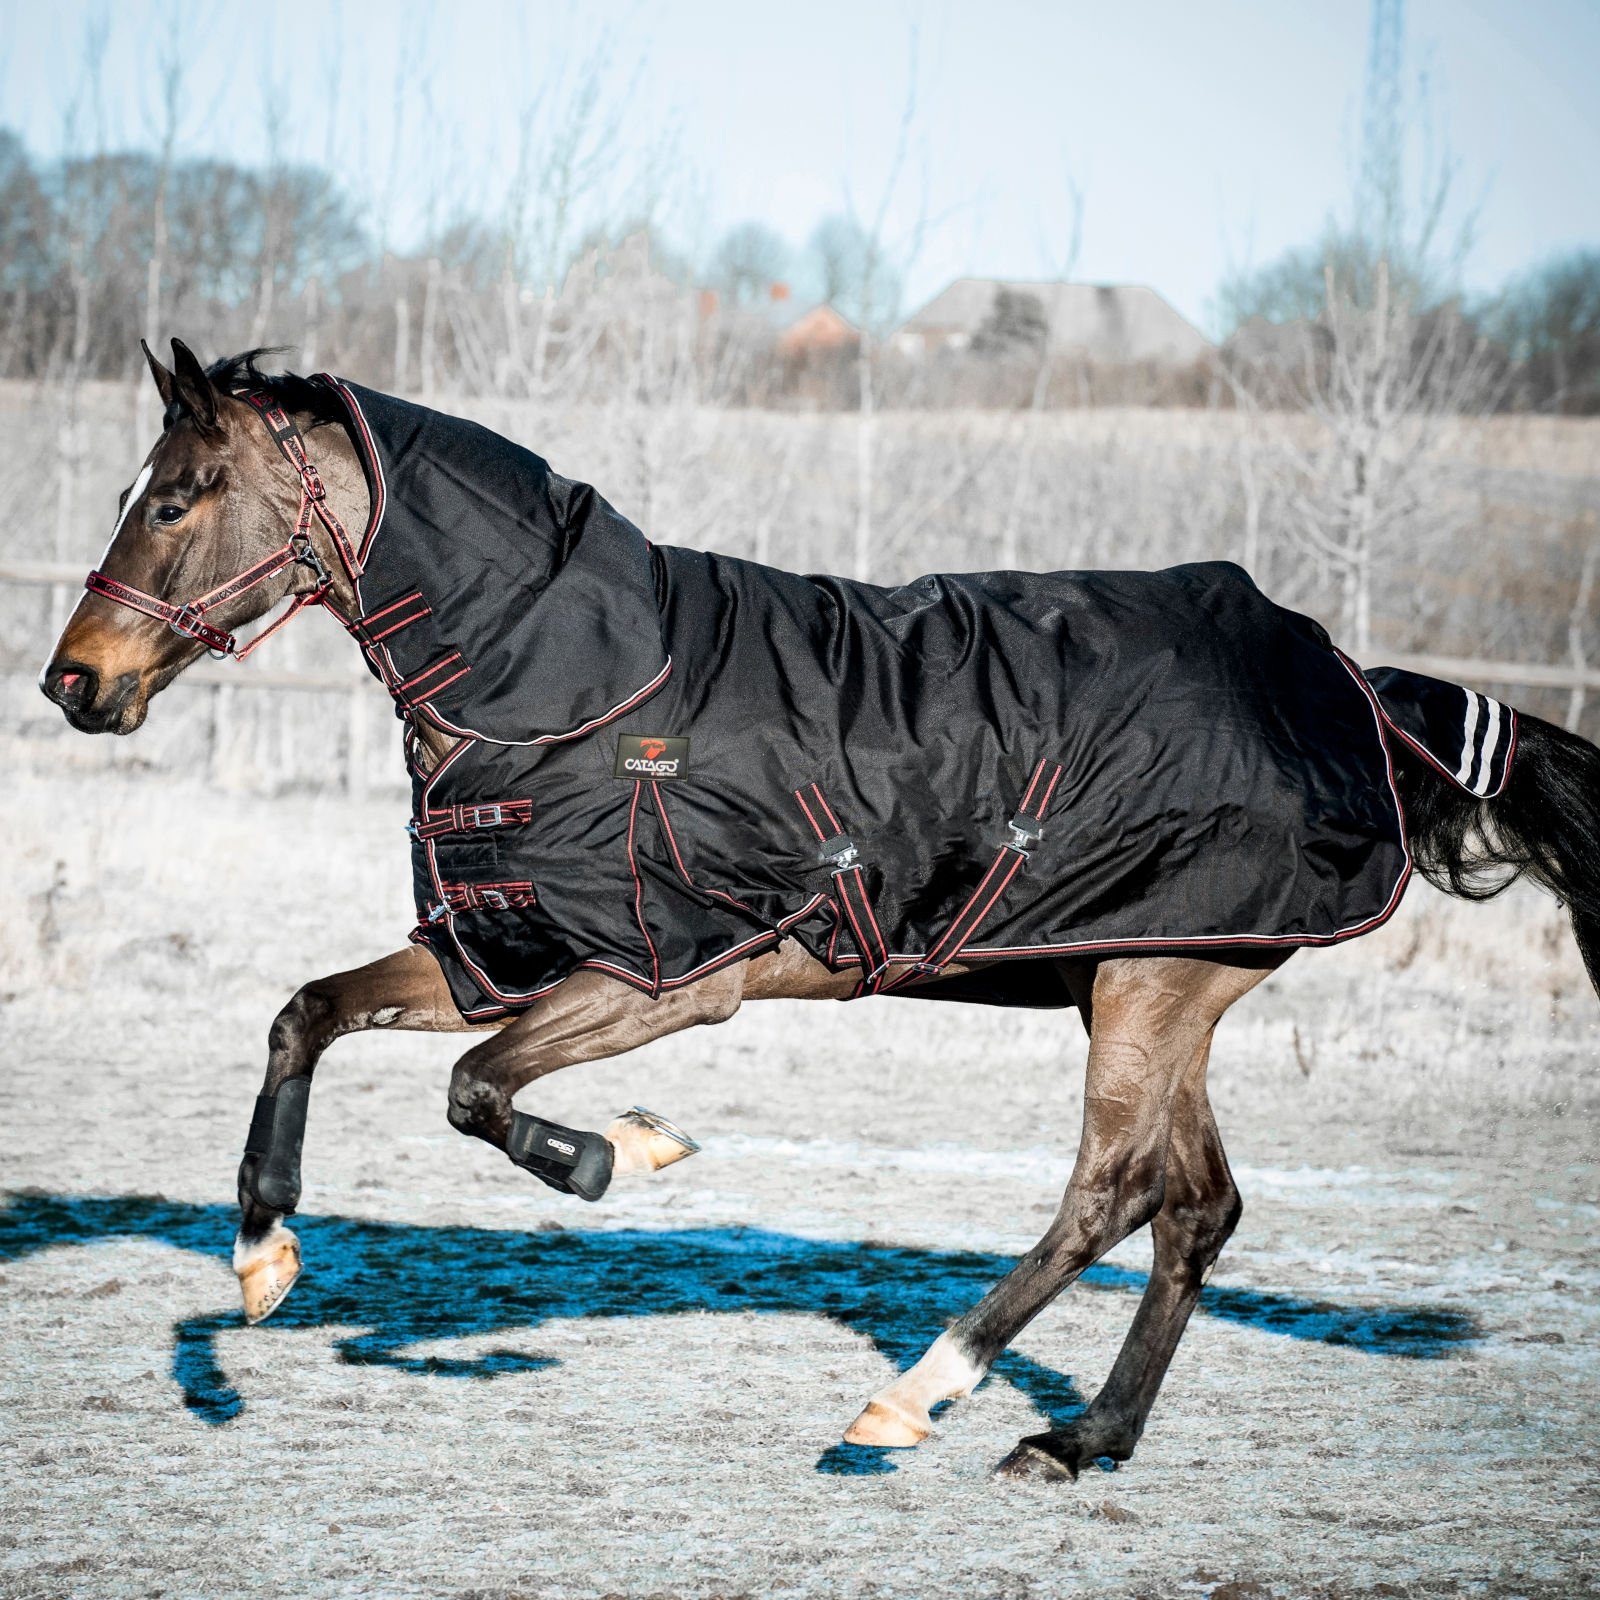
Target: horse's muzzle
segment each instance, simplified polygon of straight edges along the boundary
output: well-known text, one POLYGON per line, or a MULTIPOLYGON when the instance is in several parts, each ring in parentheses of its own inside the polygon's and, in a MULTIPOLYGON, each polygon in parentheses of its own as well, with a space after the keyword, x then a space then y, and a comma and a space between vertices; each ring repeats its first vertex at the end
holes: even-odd
POLYGON ((105 685, 96 669, 72 660, 58 660, 47 667, 39 683, 44 695, 61 708, 70 724, 79 731, 96 733, 132 731, 124 725, 127 708, 137 692, 139 680, 137 673, 124 673, 105 685))

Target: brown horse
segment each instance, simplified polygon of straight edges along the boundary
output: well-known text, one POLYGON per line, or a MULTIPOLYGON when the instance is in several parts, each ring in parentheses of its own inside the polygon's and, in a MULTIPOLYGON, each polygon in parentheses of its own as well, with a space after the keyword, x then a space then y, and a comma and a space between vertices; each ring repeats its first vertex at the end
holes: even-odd
MULTIPOLYGON (((1218 951, 1214 959, 1166 954, 1060 961, 1061 975, 1090 1033, 1084 1123, 1076 1164, 1057 1215, 1038 1244, 904 1374, 870 1401, 845 1433, 852 1443, 910 1447, 931 1433, 930 1408, 969 1393, 1023 1327, 1097 1259, 1146 1223, 1154 1230, 1154 1271, 1106 1385, 1072 1424, 1021 1441, 1001 1465, 1008 1474, 1074 1475, 1086 1461, 1130 1457, 1200 1291, 1242 1210, 1208 1100, 1206 1074, 1212 1035, 1226 1010, 1287 957, 1283 950, 1243 957, 1218 951)), ((305 380, 271 379, 270 393, 314 446, 315 468, 308 477, 241 394, 264 381, 246 357, 207 369, 176 339, 172 371, 145 352, 166 409, 166 426, 125 497, 98 579, 73 611, 42 678, 42 688, 80 731, 132 733, 144 722, 150 699, 210 647, 243 654, 230 634, 284 602, 321 602, 350 616, 358 607, 337 551, 344 527, 364 526, 370 490, 346 429, 315 409, 305 380)), ((1482 898, 1525 870, 1565 900, 1593 976, 1600 933, 1600 749, 1526 716, 1515 766, 1498 799, 1476 801, 1400 751, 1397 758, 1410 850, 1422 871, 1454 892, 1482 898)), ((453 1068, 447 1110, 452 1126, 506 1151, 514 1129, 513 1096, 531 1082, 572 1063, 605 1059, 690 1025, 727 1021, 748 998, 847 998, 856 984, 789 941, 654 999, 595 970, 579 970, 517 1017, 491 1024, 453 1068)), ((306 983, 271 1024, 264 1098, 295 1097, 302 1118, 312 1072, 335 1038, 371 1028, 471 1032, 429 950, 412 944, 368 966, 306 983)), ((299 1246, 282 1221, 298 1202, 300 1123, 276 1141, 252 1137, 240 1173, 241 1222, 234 1256, 252 1321, 270 1312, 299 1274, 299 1246)), ((658 1119, 628 1117, 608 1129, 616 1171, 647 1170, 694 1148, 658 1119)), ((411 721, 423 767, 436 766, 457 741, 420 712, 411 721)))

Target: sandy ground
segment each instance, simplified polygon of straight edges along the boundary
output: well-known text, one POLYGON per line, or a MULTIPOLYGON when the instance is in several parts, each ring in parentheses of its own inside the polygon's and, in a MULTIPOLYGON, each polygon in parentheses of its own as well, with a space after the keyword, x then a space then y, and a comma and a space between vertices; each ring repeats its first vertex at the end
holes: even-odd
POLYGON ((274 1010, 301 980, 394 948, 409 922, 400 805, 229 796, 121 776, 71 783, 24 775, 9 788, 0 890, 10 935, 0 965, 0 1327, 0 1593, 18 1596, 865 1596, 1590 1594, 1596 1587, 1600 1373, 1600 1089, 1592 1070, 1600 1016, 1553 906, 1531 893, 1477 909, 1416 889, 1391 927, 1346 949, 1300 955, 1223 1025, 1213 1095, 1248 1207, 1132 1464, 1061 1487, 1019 1485, 989 1476, 1011 1443, 1094 1392, 1127 1328, 1149 1249, 1133 1240, 1027 1330, 1013 1356, 915 1452, 878 1454, 838 1443, 856 1409, 1040 1233, 1060 1194, 1076 1139, 1084 1042, 1072 1014, 1021 1015, 901 1002, 753 1006, 726 1026, 546 1081, 530 1104, 590 1128, 637 1100, 682 1121, 705 1152, 589 1207, 550 1192, 444 1122, 451 1040, 388 1036, 338 1045, 318 1079, 306 1152, 305 1279, 272 1323, 244 1328, 228 1263, 233 1178, 274 1010))

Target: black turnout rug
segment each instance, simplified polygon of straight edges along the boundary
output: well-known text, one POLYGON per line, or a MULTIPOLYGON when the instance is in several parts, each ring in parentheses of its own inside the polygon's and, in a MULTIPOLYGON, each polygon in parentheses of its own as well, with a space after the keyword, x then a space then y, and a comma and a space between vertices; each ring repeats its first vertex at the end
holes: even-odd
POLYGON ((1238 566, 1216 562, 1156 571, 930 575, 891 589, 653 544, 588 486, 559 477, 541 458, 474 424, 331 379, 337 394, 369 475, 374 510, 358 552, 360 614, 350 625, 404 718, 425 716, 463 739, 432 773, 414 768, 413 860, 420 939, 438 955, 462 1012, 481 1017, 523 1007, 578 967, 593 967, 654 994, 793 936, 833 968, 858 974, 856 991, 1035 1005, 1070 1004, 1050 955, 1164 949, 1201 951, 1330 943, 1371 930, 1396 909, 1411 870, 1390 753, 1401 741, 1479 796, 1503 785, 1516 745, 1515 713, 1480 694, 1388 668, 1364 676, 1313 621, 1275 605, 1238 566))

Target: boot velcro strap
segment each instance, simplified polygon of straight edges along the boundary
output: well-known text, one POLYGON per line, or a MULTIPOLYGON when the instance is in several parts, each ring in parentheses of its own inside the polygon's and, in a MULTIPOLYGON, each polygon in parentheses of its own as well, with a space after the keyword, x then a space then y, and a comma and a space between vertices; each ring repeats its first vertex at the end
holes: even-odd
POLYGON ((244 1150, 246 1155, 267 1156, 272 1152, 277 1102, 275 1097, 263 1094, 257 1096, 244 1150))

